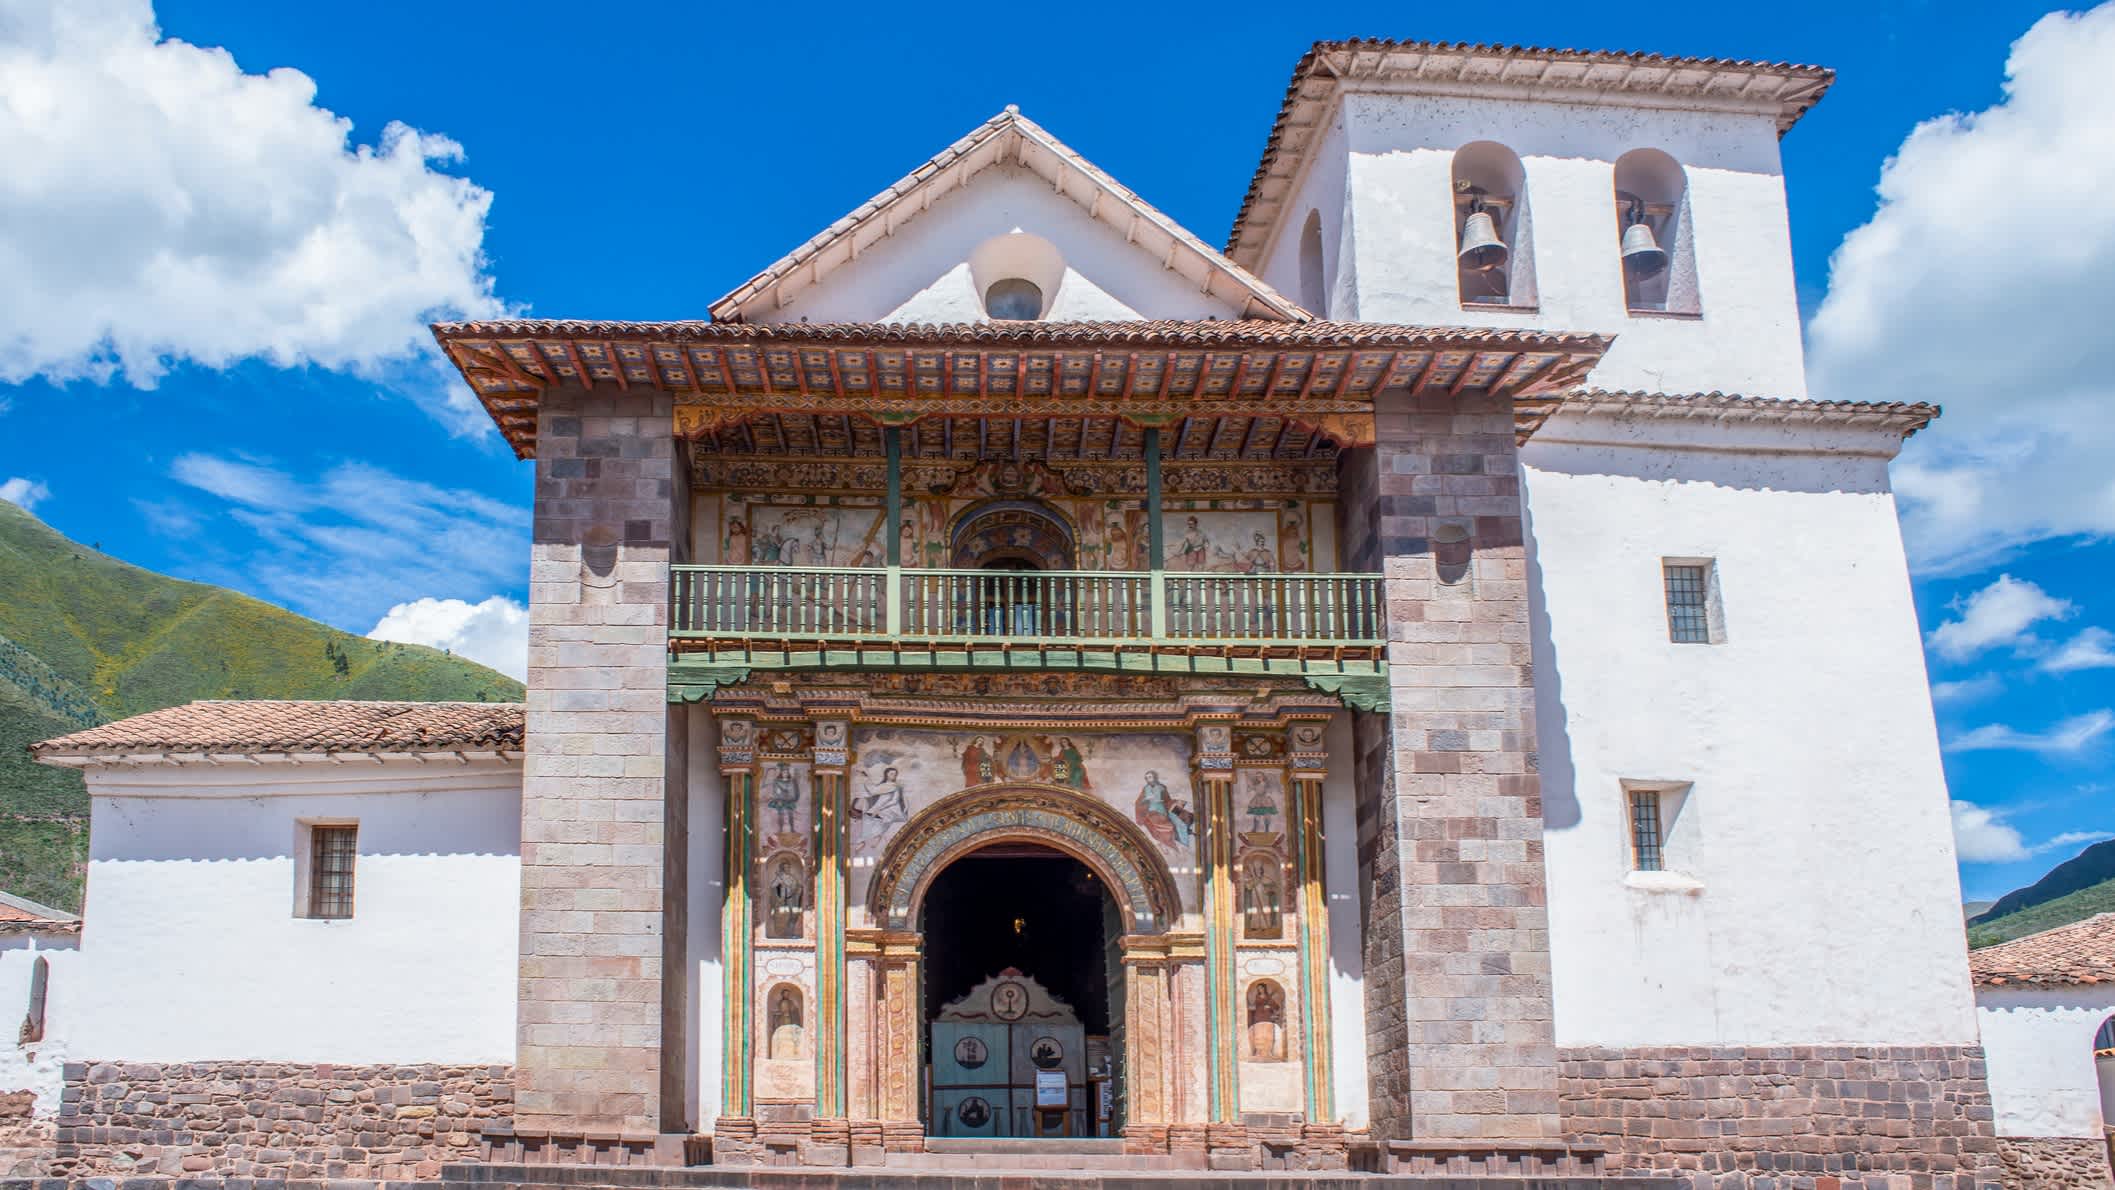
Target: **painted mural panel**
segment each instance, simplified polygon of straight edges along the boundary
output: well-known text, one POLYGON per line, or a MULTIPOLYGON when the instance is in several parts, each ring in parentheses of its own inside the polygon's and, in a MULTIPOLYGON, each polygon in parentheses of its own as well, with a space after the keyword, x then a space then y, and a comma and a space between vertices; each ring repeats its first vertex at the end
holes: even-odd
POLYGON ((852 857, 851 895, 855 903, 863 902, 874 865, 897 830, 913 815, 940 798, 970 787, 1022 782, 1062 786, 1095 797, 1138 824, 1176 876, 1186 910, 1194 908, 1196 864, 1196 802, 1190 776, 1191 742, 1182 735, 1138 733, 1073 733, 1011 730, 941 730, 861 727, 855 731, 855 754, 851 777, 852 857))
POLYGON ((872 567, 884 564, 886 548, 882 508, 850 504, 776 501, 772 498, 729 494, 724 500, 719 556, 725 564, 797 567, 872 567))

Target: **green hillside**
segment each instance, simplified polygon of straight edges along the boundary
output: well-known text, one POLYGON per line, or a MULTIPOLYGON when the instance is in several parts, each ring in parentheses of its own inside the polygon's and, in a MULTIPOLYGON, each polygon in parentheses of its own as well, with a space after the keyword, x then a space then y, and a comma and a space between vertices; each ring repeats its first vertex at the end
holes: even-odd
POLYGON ((81 870, 86 858, 86 793, 79 774, 33 764, 25 750, 28 743, 100 722, 202 698, 321 698, 512 701, 522 698, 521 684, 479 665, 428 647, 369 641, 229 590, 160 576, 71 541, 11 503, 0 501, 0 888, 66 908, 78 907, 81 870))
POLYGON ((2115 879, 2110 879, 1999 917, 1985 917, 1971 921, 1968 930, 1970 948, 1991 945, 2085 919, 2101 913, 2115 911, 2115 879))

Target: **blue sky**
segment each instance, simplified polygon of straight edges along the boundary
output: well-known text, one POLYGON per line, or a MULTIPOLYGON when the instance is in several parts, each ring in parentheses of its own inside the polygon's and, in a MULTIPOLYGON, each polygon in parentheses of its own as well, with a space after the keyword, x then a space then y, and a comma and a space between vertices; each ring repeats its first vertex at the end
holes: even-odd
POLYGON ((2115 217, 2090 212, 2115 184, 2115 112, 2103 83, 2115 11, 2043 25, 2014 59, 2015 92, 2004 90, 2011 47, 2049 10, 2040 4, 1476 5, 900 7, 878 22, 871 7, 676 5, 658 12, 560 6, 320 5, 0 0, 0 243, 0 342, 0 490, 75 537, 146 567, 241 588, 350 630, 442 642, 508 666, 517 657, 529 478, 425 355, 418 324, 436 310, 605 318, 701 318, 706 303, 1010 102, 1208 240, 1223 240, 1296 58, 1316 37, 1415 37, 1785 59, 1835 66, 1837 86, 1783 143, 1803 309, 1817 314, 1816 395, 1941 401, 1950 412, 1898 465, 1935 681, 1970 896, 2002 893, 2115 827, 2115 655, 2108 438, 2091 427, 2108 394, 2106 311, 2115 300, 2115 217), (1900 152, 1883 220, 1831 271, 1832 254, 1875 215, 1883 163, 1900 152), (1920 121, 2006 105, 1987 116, 1932 128, 1904 148, 1920 121), (2060 246, 2010 276, 2020 238, 2060 246))

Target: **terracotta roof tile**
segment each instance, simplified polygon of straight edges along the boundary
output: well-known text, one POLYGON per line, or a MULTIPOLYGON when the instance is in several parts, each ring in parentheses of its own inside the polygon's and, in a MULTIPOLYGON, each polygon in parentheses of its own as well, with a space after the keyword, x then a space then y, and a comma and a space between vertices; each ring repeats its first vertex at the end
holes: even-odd
POLYGON ((81 919, 74 914, 0 891, 0 935, 17 936, 28 934, 66 934, 79 933, 81 919))
POLYGON ((1754 396, 1717 392, 1679 394, 1618 390, 1588 389, 1539 398, 1531 402, 1540 413, 1536 425, 1556 411, 1615 412, 1660 417, 1708 417, 1732 421, 1833 421, 1889 427, 1908 437, 1942 415, 1940 406, 1918 402, 1871 402, 1754 396))
POLYGON ((1835 77, 1828 68, 1790 63, 1623 52, 1384 39, 1316 41, 1297 64, 1229 238, 1225 254, 1243 267, 1258 269, 1269 231, 1281 221, 1282 207, 1308 150, 1326 127, 1326 116, 1341 83, 1362 81, 1411 90, 1459 90, 1465 86, 1493 86, 1572 97, 1637 94, 1640 102, 1665 103, 1668 96, 1688 97, 1697 103, 1774 112, 1780 135, 1820 99, 1835 77))
POLYGON ((133 753, 202 753, 215 754, 450 751, 515 751, 523 747, 524 706, 510 703, 259 700, 230 701, 200 701, 135 716, 31 745, 31 753, 39 759, 133 753))
POLYGON ((1969 960, 1973 981, 1979 987, 2091 985, 2115 980, 2115 913, 2103 913, 2088 919, 2010 941, 1970 951, 1969 960))

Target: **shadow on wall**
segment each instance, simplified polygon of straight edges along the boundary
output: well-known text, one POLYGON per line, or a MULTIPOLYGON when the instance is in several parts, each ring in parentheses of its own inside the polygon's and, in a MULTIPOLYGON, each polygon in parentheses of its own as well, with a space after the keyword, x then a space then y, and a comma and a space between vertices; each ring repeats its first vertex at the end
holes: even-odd
POLYGON ((1561 672, 1555 660, 1553 634, 1544 597, 1543 574, 1535 541, 1531 501, 1522 501, 1522 508, 1530 629, 1532 675, 1535 693, 1535 726, 1536 758, 1545 830, 1575 827, 1581 818, 1565 703, 1561 691, 1561 672))
MULTIPOLYGON (((1878 494, 1890 491, 1887 470, 1890 454, 1840 452, 1791 454, 1746 453, 1770 449, 1766 436, 1743 436, 1718 449, 1700 441, 1694 449, 1590 443, 1547 442, 1537 438, 1522 449, 1522 465, 1530 470, 1578 476, 1609 476, 1653 481, 1707 484, 1735 489, 1804 493, 1878 494)), ((1792 449, 1799 440, 1784 438, 1785 449, 1792 449)))
POLYGON ((98 806, 90 862, 225 861, 289 860, 295 856, 303 822, 344 822, 358 825, 357 849, 360 857, 413 856, 518 856, 520 830, 518 800, 505 790, 432 794, 398 794, 325 797, 112 799, 98 806))

